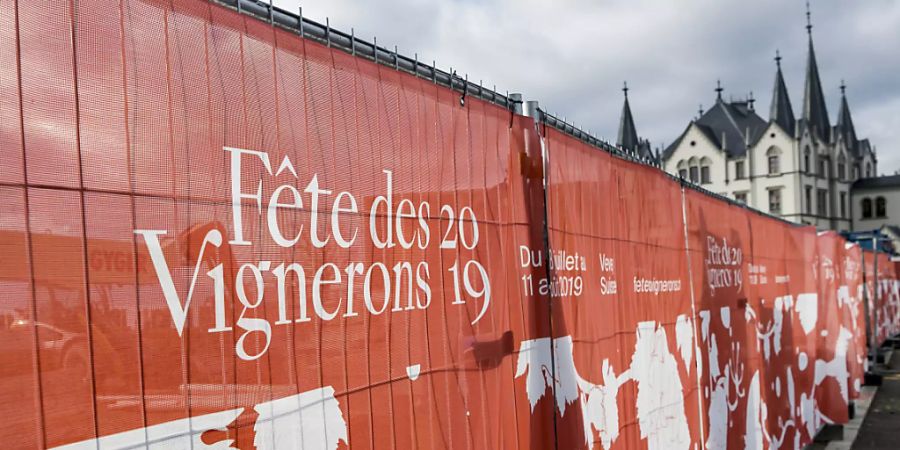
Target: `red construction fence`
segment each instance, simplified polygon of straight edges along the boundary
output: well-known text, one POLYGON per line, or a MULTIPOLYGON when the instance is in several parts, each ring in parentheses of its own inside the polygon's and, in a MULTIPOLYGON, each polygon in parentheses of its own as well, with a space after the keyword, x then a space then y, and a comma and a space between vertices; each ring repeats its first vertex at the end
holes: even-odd
POLYGON ((0 439, 9 448, 534 448, 796 448, 808 443, 823 424, 845 422, 866 368, 868 319, 874 326, 877 344, 898 332, 900 305, 895 265, 836 236, 772 219, 685 187, 657 169, 615 157, 542 123, 481 101, 404 72, 325 46, 215 3, 190 0, 79 0, 75 2, 4 0, 0 13, 0 385, 0 439))

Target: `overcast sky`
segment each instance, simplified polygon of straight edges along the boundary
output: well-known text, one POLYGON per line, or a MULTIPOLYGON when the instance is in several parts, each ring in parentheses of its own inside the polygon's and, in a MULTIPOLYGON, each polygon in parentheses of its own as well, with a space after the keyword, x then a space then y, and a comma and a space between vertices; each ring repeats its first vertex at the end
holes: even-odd
MULTIPOLYGON (((528 100, 539 100, 543 108, 610 141, 615 141, 622 101, 621 82, 628 80, 630 102, 640 136, 650 139, 654 147, 669 145, 696 115, 700 104, 707 108, 714 103, 716 79, 722 79, 725 97, 744 98, 751 90, 757 101, 757 111, 767 119, 775 74, 775 49, 781 50, 783 68, 795 114, 800 117, 807 52, 804 3, 799 0, 682 0, 552 0, 440 0, 274 0, 276 5, 295 12, 302 4, 305 16, 324 23, 327 16, 332 26, 371 41, 373 35, 385 47, 399 46, 400 52, 410 56, 417 52, 421 61, 435 60, 444 71, 451 67, 488 87, 496 85, 499 92, 522 92, 528 100)), ((900 170, 900 1, 888 0, 850 1, 816 0, 812 1, 813 38, 831 122, 835 122, 840 103, 840 81, 846 79, 847 93, 858 136, 870 138, 877 149, 880 174, 900 170)))

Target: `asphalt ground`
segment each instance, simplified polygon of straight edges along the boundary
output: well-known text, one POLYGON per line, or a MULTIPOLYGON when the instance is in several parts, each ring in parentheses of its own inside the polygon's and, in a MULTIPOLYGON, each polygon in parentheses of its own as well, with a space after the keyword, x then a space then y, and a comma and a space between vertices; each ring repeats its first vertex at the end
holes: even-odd
POLYGON ((900 449, 900 351, 895 350, 892 354, 888 365, 880 367, 883 378, 882 384, 878 389, 851 448, 855 450, 886 449, 900 449))

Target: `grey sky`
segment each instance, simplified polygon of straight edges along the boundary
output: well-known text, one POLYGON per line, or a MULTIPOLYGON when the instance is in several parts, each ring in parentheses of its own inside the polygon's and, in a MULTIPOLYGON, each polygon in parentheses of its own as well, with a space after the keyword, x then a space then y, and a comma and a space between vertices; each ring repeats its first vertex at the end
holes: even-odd
MULTIPOLYGON (((545 109, 614 142, 622 103, 621 81, 628 80, 630 101, 640 136, 650 139, 654 147, 671 144, 702 105, 712 106, 716 80, 721 78, 725 97, 744 98, 752 90, 760 114, 767 119, 773 86, 775 50, 780 48, 784 72, 795 114, 800 117, 807 50, 804 2, 797 0, 685 0, 612 0, 598 1, 474 0, 452 1, 401 0, 274 0, 276 5, 294 12, 302 4, 305 16, 323 23, 329 16, 331 25, 371 41, 373 35, 385 47, 399 46, 400 52, 427 61, 436 60, 439 67, 453 69, 502 92, 522 92, 527 99, 539 100, 545 109)), ((839 107, 841 78, 846 80, 848 98, 859 137, 868 137, 877 148, 880 174, 900 169, 900 2, 892 0, 841 1, 816 0, 812 1, 813 37, 831 122, 835 122, 839 107)))

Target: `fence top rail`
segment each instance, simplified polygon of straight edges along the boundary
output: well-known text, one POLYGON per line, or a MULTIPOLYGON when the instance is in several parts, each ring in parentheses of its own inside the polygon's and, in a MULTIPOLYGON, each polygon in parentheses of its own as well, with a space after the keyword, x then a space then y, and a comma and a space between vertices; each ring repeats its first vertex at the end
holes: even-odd
POLYGON ((368 59, 385 66, 394 68, 451 89, 460 94, 460 104, 464 105, 466 97, 471 96, 502 107, 509 110, 513 109, 515 101, 510 99, 508 95, 501 94, 492 89, 486 88, 481 84, 468 81, 467 76, 460 76, 452 68, 450 72, 437 68, 433 60, 431 65, 419 61, 417 55, 412 58, 400 54, 396 51, 378 45, 356 37, 354 32, 349 33, 331 28, 329 23, 322 24, 302 16, 302 8, 293 13, 259 0, 211 0, 211 1, 270 24, 292 31, 303 38, 313 40, 329 47, 337 48, 350 54, 368 59))

